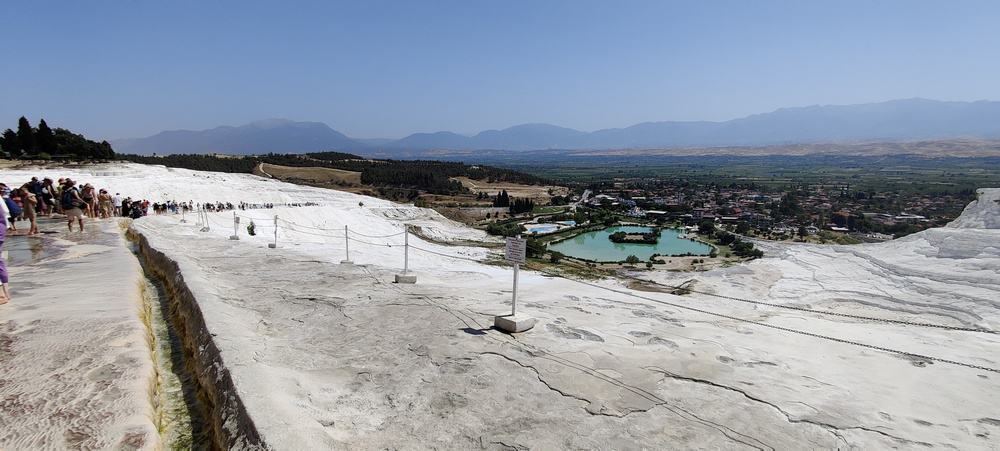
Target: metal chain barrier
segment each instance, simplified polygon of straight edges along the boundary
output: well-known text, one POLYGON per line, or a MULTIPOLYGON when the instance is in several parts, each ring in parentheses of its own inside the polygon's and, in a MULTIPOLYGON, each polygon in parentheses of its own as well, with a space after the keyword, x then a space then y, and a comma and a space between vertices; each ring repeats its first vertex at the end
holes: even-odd
POLYGON ((403 244, 383 243, 374 243, 365 241, 350 237, 348 237, 349 240, 360 243, 373 246, 388 247, 390 248, 394 246, 399 247, 403 246, 403 244))
POLYGON ((406 232, 400 232, 392 234, 384 235, 368 235, 358 232, 349 229, 349 233, 360 236, 368 238, 388 238, 402 235, 406 232))

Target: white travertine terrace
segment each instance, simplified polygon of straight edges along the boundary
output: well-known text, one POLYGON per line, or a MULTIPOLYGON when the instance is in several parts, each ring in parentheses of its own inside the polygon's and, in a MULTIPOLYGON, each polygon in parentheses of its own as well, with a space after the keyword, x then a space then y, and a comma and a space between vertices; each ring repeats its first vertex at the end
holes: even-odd
MULTIPOLYGON (((402 265, 401 237, 362 240, 393 247, 351 243, 352 266, 336 264, 344 258, 343 238, 333 231, 344 227, 374 236, 397 233, 405 221, 420 226, 424 234, 443 241, 484 240, 486 236, 425 209, 341 192, 298 186, 247 175, 209 173, 123 164, 96 176, 60 171, 2 171, 0 181, 33 175, 72 176, 128 195, 181 201, 316 202, 321 206, 242 211, 243 215, 267 219, 271 214, 301 226, 297 231, 279 224, 278 249, 267 249, 272 229, 258 227, 258 235, 231 242, 232 212, 210 213, 213 229, 205 233, 173 216, 147 217, 132 226, 156 252, 177 265, 245 408, 265 444, 277 449, 575 448, 622 449, 791 449, 955 447, 961 449, 991 449, 1000 435, 1000 373, 883 352, 713 316, 655 302, 659 300, 759 322, 1000 370, 1000 335, 895 325, 728 301, 698 294, 682 296, 629 290, 625 281, 610 279, 588 285, 522 270, 518 308, 540 320, 532 331, 514 336, 488 329, 494 315, 509 310, 510 268, 412 251, 409 263, 420 283, 406 286, 390 283, 402 265)), ((955 223, 880 245, 832 246, 771 243, 763 245, 767 257, 748 264, 700 273, 641 273, 641 277, 671 283, 694 279, 697 290, 870 317, 1000 330, 1000 203, 1000 190, 987 188, 955 223)), ((481 260, 490 252, 481 248, 440 245, 410 236, 412 245, 443 254, 481 260)))

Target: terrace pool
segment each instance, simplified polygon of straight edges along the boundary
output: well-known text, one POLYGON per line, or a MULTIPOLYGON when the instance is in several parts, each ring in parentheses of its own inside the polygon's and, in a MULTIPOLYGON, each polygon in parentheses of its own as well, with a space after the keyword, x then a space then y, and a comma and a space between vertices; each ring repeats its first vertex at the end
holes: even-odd
POLYGON ((620 243, 614 243, 608 238, 612 234, 620 231, 628 233, 649 233, 653 229, 642 226, 615 226, 598 231, 584 233, 565 240, 550 244, 547 249, 560 252, 571 257, 600 262, 616 262, 623 261, 630 255, 634 255, 643 261, 647 260, 654 254, 665 256, 677 256, 689 253, 698 256, 708 256, 713 248, 709 245, 689 239, 680 237, 682 230, 665 228, 661 229, 658 244, 620 243))

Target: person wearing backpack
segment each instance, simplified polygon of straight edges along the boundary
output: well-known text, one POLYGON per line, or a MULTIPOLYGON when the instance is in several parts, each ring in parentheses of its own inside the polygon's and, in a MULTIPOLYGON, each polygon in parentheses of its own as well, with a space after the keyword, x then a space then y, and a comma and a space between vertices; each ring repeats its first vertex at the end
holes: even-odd
POLYGON ((49 178, 44 178, 41 184, 40 194, 36 195, 38 202, 38 213, 42 215, 47 216, 52 213, 54 206, 54 196, 53 194, 54 190, 53 181, 49 178))
POLYGON ((17 204, 11 197, 11 190, 4 184, 0 183, 0 190, 2 190, 2 196, 6 212, 5 216, 7 225, 5 228, 11 231, 17 231, 15 222, 22 212, 21 208, 17 204))
POLYGON ((67 218, 69 231, 72 232, 72 227, 74 219, 78 222, 80 231, 83 232, 83 220, 84 216, 83 209, 86 205, 79 192, 75 187, 75 182, 70 179, 66 179, 64 183, 64 187, 61 200, 62 209, 67 218))

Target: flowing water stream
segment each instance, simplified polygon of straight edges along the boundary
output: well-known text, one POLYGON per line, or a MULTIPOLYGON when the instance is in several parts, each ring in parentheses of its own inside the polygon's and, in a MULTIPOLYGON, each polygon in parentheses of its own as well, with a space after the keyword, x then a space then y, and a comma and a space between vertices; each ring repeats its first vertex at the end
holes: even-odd
POLYGON ((159 431, 165 448, 177 450, 205 450, 213 448, 205 417, 207 411, 198 395, 198 384, 192 374, 192 366, 184 350, 183 338, 177 334, 173 325, 177 312, 161 282, 147 271, 143 263, 144 275, 141 281, 143 297, 141 316, 147 327, 147 339, 156 370, 155 380, 150 395, 154 410, 153 421, 159 431))

